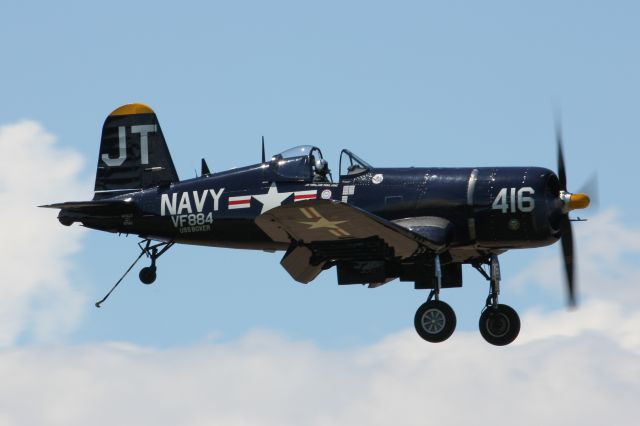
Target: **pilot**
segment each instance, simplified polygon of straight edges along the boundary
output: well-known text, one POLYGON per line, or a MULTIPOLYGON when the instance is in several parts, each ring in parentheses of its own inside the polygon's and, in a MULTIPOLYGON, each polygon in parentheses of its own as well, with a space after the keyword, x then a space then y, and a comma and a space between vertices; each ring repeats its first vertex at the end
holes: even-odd
POLYGON ((328 182, 327 175, 329 173, 328 164, 326 160, 322 158, 315 160, 314 167, 314 182, 328 182))

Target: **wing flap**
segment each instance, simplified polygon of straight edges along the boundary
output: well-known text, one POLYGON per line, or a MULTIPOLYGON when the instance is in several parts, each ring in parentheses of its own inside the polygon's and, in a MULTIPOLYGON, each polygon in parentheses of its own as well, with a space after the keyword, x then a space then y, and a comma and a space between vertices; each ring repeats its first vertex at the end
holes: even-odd
POLYGON ((318 276, 322 272, 325 262, 319 262, 318 264, 314 264, 311 260, 313 256, 313 252, 308 247, 302 246, 297 246, 287 252, 281 261, 281 264, 284 268, 296 281, 306 284, 310 282, 318 276))

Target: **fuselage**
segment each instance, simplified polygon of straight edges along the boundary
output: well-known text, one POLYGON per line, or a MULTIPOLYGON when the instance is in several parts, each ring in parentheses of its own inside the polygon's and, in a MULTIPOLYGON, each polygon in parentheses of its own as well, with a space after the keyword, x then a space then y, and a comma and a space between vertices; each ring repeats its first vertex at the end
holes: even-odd
POLYGON ((551 170, 537 167, 419 168, 371 168, 363 172, 340 176, 339 182, 315 181, 307 176, 296 175, 294 167, 284 168, 271 161, 120 195, 114 198, 135 203, 140 213, 115 217, 108 221, 103 218, 83 218, 84 225, 92 228, 187 244, 263 250, 286 250, 287 246, 272 241, 254 222, 256 217, 271 208, 310 199, 331 199, 341 201, 389 220, 434 216, 443 218, 451 222, 455 231, 450 251, 463 253, 462 257, 481 251, 503 251, 508 249, 538 247, 554 243, 558 239, 551 215, 557 192, 557 177, 551 170))

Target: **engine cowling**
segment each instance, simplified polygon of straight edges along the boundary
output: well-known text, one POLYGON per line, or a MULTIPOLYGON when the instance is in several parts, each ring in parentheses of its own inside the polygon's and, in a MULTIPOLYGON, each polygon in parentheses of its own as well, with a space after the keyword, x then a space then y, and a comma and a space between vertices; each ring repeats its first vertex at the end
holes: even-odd
POLYGON ((469 226, 475 228, 476 240, 477 244, 484 247, 496 247, 509 248, 543 246, 554 243, 558 238, 558 222, 555 218, 559 210, 559 181, 555 173, 549 169, 534 167, 526 168, 494 168, 478 169, 477 177, 473 190, 473 223, 469 226))

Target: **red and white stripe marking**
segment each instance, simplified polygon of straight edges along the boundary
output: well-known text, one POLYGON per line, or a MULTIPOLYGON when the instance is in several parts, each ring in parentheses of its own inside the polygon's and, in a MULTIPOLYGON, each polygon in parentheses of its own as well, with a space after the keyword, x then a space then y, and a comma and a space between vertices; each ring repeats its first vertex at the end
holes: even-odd
POLYGON ((234 209, 249 208, 251 204, 251 198, 253 198, 249 195, 250 196, 243 196, 229 197, 228 202, 228 209, 234 209))
POLYGON ((305 200, 316 199, 317 197, 317 190, 308 190, 306 191, 296 191, 294 194, 294 202, 304 201, 305 200))

